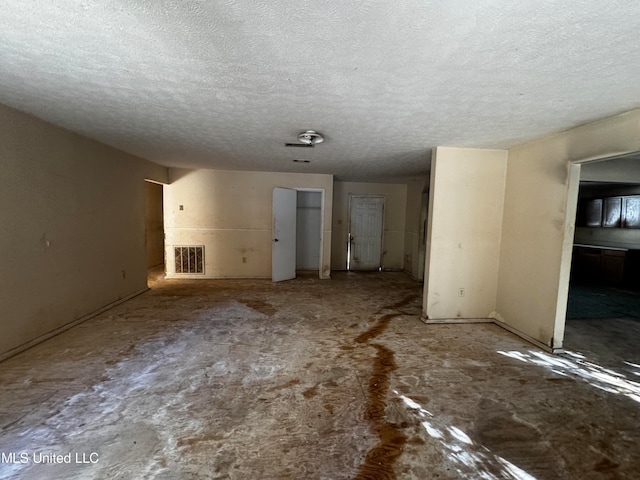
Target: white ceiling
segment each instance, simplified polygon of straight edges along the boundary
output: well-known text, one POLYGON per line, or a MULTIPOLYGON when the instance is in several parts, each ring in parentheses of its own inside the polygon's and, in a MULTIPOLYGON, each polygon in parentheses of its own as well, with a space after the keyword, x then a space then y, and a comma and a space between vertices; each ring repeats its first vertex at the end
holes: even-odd
POLYGON ((3 0, 0 11, 0 102, 163 165, 228 169, 330 173, 344 180, 380 180, 419 175, 428 172, 431 149, 438 145, 506 148, 527 140, 640 106, 640 2, 625 0, 522 0, 515 2, 503 0, 376 0, 364 2, 289 0, 252 1, 156 0, 3 0), (313 149, 285 148, 284 142, 295 142, 298 132, 312 128, 325 134, 325 142, 313 149), (309 164, 292 163, 293 158, 312 160, 309 164))

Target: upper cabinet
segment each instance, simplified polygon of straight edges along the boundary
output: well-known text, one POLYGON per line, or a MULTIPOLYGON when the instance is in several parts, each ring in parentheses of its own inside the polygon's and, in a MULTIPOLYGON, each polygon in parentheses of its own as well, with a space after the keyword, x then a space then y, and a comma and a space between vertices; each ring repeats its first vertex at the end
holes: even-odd
POLYGON ((620 228, 622 225, 622 209, 623 197, 606 197, 604 200, 604 206, 602 226, 606 228, 620 228))
POLYGON ((612 196, 608 197, 582 200, 578 207, 578 226, 596 228, 600 227, 607 228, 640 228, 640 195, 630 195, 628 196, 612 196))
POLYGON ((623 227, 628 228, 640 228, 640 194, 635 196, 630 196, 624 197, 624 216, 623 227))
POLYGON ((579 210, 582 214, 579 222, 579 226, 594 227, 602 227, 603 205, 603 199, 594 199, 584 202, 580 205, 579 210))

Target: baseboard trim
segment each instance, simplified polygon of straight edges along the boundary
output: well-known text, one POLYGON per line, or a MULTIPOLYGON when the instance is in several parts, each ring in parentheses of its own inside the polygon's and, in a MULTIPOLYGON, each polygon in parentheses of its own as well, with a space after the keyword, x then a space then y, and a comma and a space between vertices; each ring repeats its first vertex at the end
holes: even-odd
POLYGON ((489 323, 494 324, 504 329, 543 350, 555 354, 559 354, 565 351, 561 348, 553 348, 516 329, 497 319, 491 318, 479 318, 463 319, 459 318, 445 319, 429 319, 421 316, 421 321, 426 324, 462 324, 485 323, 489 323))
POLYGON ((117 300, 79 318, 61 326, 32 340, 11 349, 4 353, 0 354, 0 362, 18 354, 28 349, 80 324, 137 296, 149 290, 149 288, 145 288, 127 296, 117 300))
POLYGON ((503 322, 497 319, 493 319, 493 323, 497 325, 519 337, 550 353, 562 353, 562 349, 555 349, 514 328, 503 322))
POLYGON ((421 316, 421 320, 426 324, 458 324, 481 323, 493 323, 493 320, 489 318, 462 318, 440 319, 429 319, 421 316))

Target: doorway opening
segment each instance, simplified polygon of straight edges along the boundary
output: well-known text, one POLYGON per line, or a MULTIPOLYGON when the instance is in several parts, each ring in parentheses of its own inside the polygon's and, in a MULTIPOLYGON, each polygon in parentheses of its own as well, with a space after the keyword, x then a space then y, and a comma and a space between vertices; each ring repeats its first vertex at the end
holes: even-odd
POLYGON ((323 189, 303 188, 282 188, 276 187, 273 191, 273 220, 272 281, 277 282, 295 278, 297 271, 316 271, 322 279, 323 269, 324 191, 323 189))
POLYGON ((565 324, 564 347, 572 351, 585 351, 607 358, 614 353, 628 361, 640 360, 637 356, 632 359, 629 352, 636 349, 637 336, 635 327, 640 317, 640 182, 630 172, 621 177, 615 172, 622 172, 639 155, 633 154, 617 158, 601 160, 585 179, 583 164, 579 189, 565 324))
POLYGON ((146 260, 148 275, 148 282, 158 276, 164 276, 165 270, 164 220, 163 207, 163 185, 158 183, 152 182, 147 180, 145 183, 145 238, 146 260))
POLYGON ((640 252, 640 184, 630 184, 581 181, 579 191, 577 215, 571 269, 568 310, 567 319, 589 318, 640 317, 640 252))
POLYGON ((427 229, 428 221, 428 214, 429 192, 427 191, 422 193, 421 199, 420 220, 419 242, 418 259, 418 270, 417 279, 422 282, 424 281, 425 271, 427 229))
POLYGON ((381 271, 383 267, 382 259, 383 249, 383 227, 385 196, 359 196, 351 195, 349 199, 349 219, 347 257, 347 271, 381 271))
POLYGON ((296 272, 316 272, 320 270, 320 255, 322 232, 322 194, 318 191, 297 190, 297 197, 296 224, 296 272))

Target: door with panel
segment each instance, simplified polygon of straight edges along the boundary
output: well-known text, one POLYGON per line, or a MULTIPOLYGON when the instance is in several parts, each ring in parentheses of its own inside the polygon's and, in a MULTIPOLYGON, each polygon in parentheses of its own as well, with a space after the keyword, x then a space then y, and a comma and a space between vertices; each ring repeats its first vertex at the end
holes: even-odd
POLYGON ((356 271, 379 270, 382 266, 383 221, 384 211, 384 196, 350 196, 349 233, 349 260, 348 269, 356 271))
POLYGON ((295 189, 279 188, 274 188, 273 193, 273 228, 272 251, 272 281, 277 282, 292 279, 296 277, 296 227, 297 193, 295 189))

